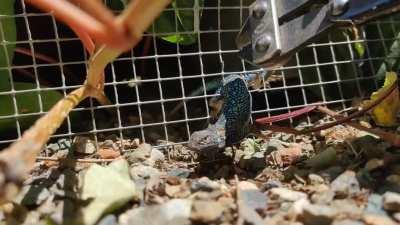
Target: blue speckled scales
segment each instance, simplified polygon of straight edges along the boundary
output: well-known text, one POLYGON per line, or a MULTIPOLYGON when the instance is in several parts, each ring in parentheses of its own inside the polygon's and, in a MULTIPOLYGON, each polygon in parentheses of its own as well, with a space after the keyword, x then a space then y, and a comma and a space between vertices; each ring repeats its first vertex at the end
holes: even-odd
POLYGON ((251 96, 247 88, 246 82, 241 76, 237 75, 230 75, 224 80, 222 88, 220 93, 224 100, 224 104, 222 110, 222 112, 225 117, 225 133, 226 137, 225 144, 226 146, 230 146, 240 141, 247 136, 250 130, 251 103, 251 96))

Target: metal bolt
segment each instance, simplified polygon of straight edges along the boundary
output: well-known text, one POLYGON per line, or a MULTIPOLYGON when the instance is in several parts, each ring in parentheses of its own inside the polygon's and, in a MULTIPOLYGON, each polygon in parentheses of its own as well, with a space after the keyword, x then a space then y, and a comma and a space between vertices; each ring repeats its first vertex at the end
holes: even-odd
POLYGON ((253 9, 252 14, 255 19, 259 19, 263 18, 268 8, 268 5, 266 1, 264 0, 259 0, 255 5, 253 9))
POLYGON ((255 44, 255 50, 259 52, 264 52, 268 49, 271 44, 272 40, 271 36, 267 34, 266 34, 258 38, 258 39, 255 44))
POLYGON ((331 14, 334 16, 338 16, 344 13, 348 10, 349 4, 349 0, 333 0, 331 4, 331 14))

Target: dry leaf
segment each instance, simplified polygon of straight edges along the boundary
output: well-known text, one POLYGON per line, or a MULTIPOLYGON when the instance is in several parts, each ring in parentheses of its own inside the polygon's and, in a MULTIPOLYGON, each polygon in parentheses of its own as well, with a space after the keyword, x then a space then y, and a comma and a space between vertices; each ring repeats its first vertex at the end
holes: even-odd
POLYGON ((99 158, 106 159, 115 159, 121 156, 120 152, 110 148, 100 148, 97 152, 97 154, 101 157, 99 158))
MULTIPOLYGON (((399 91, 397 85, 394 91, 378 105, 374 108, 370 112, 373 119, 377 125, 388 127, 397 125, 397 120, 396 116, 400 108, 399 91)), ((384 84, 382 88, 375 92, 371 96, 371 100, 367 101, 373 101, 379 98, 382 94, 384 92, 393 85, 395 81, 397 84, 397 74, 394 72, 387 72, 384 84)))

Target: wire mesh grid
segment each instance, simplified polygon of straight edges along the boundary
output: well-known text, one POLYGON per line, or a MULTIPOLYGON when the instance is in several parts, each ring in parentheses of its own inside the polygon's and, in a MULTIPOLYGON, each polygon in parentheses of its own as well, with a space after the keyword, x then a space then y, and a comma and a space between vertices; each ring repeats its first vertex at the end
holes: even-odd
MULTIPOLYGON (((191 133, 204 127, 210 115, 208 99, 214 95, 210 85, 225 75, 259 70, 240 59, 234 42, 235 37, 248 14, 248 7, 253 1, 241 0, 207 0, 202 7, 178 9, 192 12, 199 17, 193 21, 199 25, 192 30, 183 31, 178 29, 177 17, 175 17, 176 32, 161 33, 153 26, 136 48, 122 55, 105 69, 106 80, 105 91, 113 104, 103 106, 90 99, 80 104, 52 137, 56 138, 71 138, 77 135, 90 135, 96 140, 114 137, 125 139, 139 138, 160 146, 173 143, 183 143, 187 141, 191 133), (194 35, 195 41, 191 45, 176 44, 163 40, 168 35, 194 35)), ((0 46, 7 56, 8 62, 0 67, 0 76, 7 76, 8 84, 0 86, 0 143, 3 147, 18 139, 37 117, 45 114, 56 99, 81 86, 86 74, 88 56, 78 38, 64 25, 56 21, 51 14, 41 12, 21 1, 15 1, 15 15, 0 15, 2 41, 0 46), (15 21, 17 32, 16 40, 8 40, 6 22, 15 21)), ((263 88, 251 91, 253 103, 253 118, 278 114, 319 102, 341 109, 349 107, 356 97, 364 97, 377 88, 379 73, 392 44, 396 39, 400 23, 394 17, 365 25, 361 30, 361 39, 353 40, 339 31, 334 32, 302 50, 285 66, 272 72, 276 79, 266 82, 263 88), (364 43, 366 52, 364 56, 360 57, 354 47, 355 43, 364 43)), ((310 116, 304 121, 311 122, 310 116)), ((299 121, 289 121, 292 125, 299 121)))

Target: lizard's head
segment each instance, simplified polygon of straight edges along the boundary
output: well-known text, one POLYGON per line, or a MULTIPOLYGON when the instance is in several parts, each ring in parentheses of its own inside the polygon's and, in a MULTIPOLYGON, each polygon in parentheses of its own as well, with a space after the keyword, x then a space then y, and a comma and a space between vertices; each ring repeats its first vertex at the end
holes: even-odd
POLYGON ((249 87, 255 90, 259 89, 263 87, 263 78, 266 77, 267 72, 264 70, 260 71, 259 71, 251 73, 246 73, 243 75, 243 79, 245 80, 249 87))
POLYGON ((190 149, 197 151, 205 151, 213 149, 217 149, 225 146, 225 134, 220 134, 214 126, 210 126, 209 128, 202 130, 194 132, 190 137, 189 142, 187 145, 190 149))

